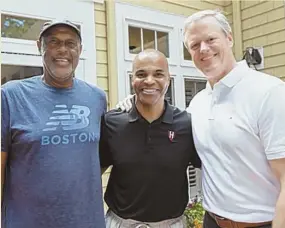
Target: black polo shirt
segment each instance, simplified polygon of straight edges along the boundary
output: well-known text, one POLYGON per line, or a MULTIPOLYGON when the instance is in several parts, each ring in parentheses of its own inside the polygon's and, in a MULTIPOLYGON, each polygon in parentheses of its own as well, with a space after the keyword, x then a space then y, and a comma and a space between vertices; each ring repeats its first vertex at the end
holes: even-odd
POLYGON ((186 170, 190 162, 196 167, 201 167, 201 162, 196 152, 193 141, 190 114, 172 106, 165 102, 165 110, 162 116, 150 124, 140 115, 135 107, 128 113, 117 110, 113 110, 106 113, 102 121, 101 137, 100 142, 100 159, 101 167, 104 168, 113 165, 105 195, 105 201, 109 207, 114 213, 123 218, 147 222, 154 222, 177 217, 182 215, 188 202, 188 184, 186 170))

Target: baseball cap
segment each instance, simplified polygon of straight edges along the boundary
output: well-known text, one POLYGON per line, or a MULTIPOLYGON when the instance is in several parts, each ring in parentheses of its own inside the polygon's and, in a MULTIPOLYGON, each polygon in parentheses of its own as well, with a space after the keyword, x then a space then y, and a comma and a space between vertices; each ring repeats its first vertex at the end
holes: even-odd
POLYGON ((48 31, 51 28, 58 25, 62 25, 72 28, 78 35, 80 39, 81 42, 82 39, 80 29, 74 24, 71 22, 67 20, 62 20, 64 21, 51 21, 45 22, 39 35, 39 41, 47 30, 48 31))

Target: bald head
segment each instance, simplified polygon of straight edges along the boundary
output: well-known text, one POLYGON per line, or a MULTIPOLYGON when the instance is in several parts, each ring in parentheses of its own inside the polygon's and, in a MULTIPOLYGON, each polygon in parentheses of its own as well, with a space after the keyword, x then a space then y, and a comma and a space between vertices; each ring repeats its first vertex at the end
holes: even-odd
POLYGON ((169 74, 168 63, 168 62, 164 54, 157 50, 153 49, 147 49, 137 54, 133 61, 133 72, 139 68, 142 64, 143 62, 143 65, 149 65, 147 66, 154 65, 155 65, 162 69, 169 74))

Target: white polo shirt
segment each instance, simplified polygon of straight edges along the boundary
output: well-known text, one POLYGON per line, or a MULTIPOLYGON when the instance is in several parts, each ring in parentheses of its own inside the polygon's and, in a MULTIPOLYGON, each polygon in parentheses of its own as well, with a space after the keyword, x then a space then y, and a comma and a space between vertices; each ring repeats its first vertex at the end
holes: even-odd
POLYGON ((267 160, 285 158, 285 83, 275 77, 250 69, 245 62, 240 62, 234 69, 212 88, 207 83, 207 87, 193 98, 187 111, 191 113, 194 139, 196 147, 203 164, 202 169, 202 175, 203 205, 206 210, 235 221, 244 222, 260 222, 272 220, 274 216, 275 206, 280 190, 279 182, 272 172, 267 160))

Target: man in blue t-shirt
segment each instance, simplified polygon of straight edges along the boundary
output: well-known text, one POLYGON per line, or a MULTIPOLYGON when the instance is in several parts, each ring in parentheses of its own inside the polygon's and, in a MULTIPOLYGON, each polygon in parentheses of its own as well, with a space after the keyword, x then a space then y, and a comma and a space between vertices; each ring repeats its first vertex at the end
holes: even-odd
POLYGON ((9 82, 2 86, 1 93, 2 110, 1 149, 1 164, 2 174, 1 179, 3 195, 2 199, 2 226, 6 228, 101 228, 105 227, 103 207, 101 177, 98 155, 98 143, 100 135, 100 120, 106 109, 106 98, 104 93, 101 89, 74 78, 74 73, 79 61, 79 57, 82 49, 80 31, 75 25, 67 21, 60 22, 49 22, 45 24, 39 36, 38 47, 43 59, 44 74, 27 79, 9 82))

